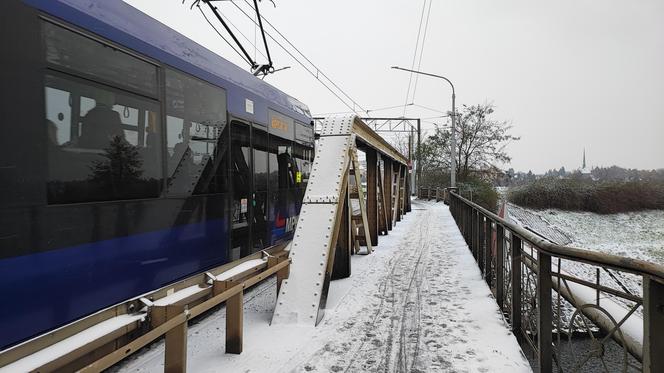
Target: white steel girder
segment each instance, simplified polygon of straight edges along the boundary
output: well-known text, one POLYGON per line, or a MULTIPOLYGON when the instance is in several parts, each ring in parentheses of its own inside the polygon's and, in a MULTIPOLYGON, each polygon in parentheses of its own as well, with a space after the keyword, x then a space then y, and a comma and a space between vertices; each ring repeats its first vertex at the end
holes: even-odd
MULTIPOLYGON (((283 281, 278 297, 272 321, 275 324, 292 324, 315 325, 322 316, 333 261, 339 222, 342 213, 343 201, 347 197, 348 175, 357 139, 373 147, 395 160, 405 164, 406 160, 403 156, 372 131, 356 115, 326 117, 320 129, 313 166, 290 250, 291 265, 288 279, 283 281)), ((355 170, 356 175, 359 181, 359 170, 355 170)))
POLYGON ((355 135, 352 134, 353 116, 331 117, 325 121, 320 132, 320 137, 317 143, 314 161, 290 250, 291 264, 289 278, 283 281, 278 297, 272 321, 274 323, 291 323, 316 325, 325 282, 329 256, 332 250, 334 231, 338 214, 340 198, 345 197, 345 182, 350 160, 349 150, 355 145, 355 135))

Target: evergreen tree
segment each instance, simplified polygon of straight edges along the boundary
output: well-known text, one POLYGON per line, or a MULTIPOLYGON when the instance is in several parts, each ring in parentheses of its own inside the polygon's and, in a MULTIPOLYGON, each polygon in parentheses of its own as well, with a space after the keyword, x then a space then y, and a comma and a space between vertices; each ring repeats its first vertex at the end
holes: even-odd
POLYGON ((142 161, 139 153, 135 146, 130 144, 119 136, 114 136, 111 140, 109 146, 104 149, 103 160, 94 161, 90 171, 92 171, 91 180, 102 185, 106 188, 116 197, 122 196, 129 187, 141 178, 142 174, 142 161))

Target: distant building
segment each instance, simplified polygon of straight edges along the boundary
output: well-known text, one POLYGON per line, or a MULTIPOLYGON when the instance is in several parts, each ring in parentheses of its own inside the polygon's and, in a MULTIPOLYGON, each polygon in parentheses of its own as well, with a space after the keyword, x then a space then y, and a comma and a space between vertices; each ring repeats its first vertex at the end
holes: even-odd
POLYGON ((594 178, 592 176, 590 167, 587 166, 586 159, 586 151, 584 147, 583 152, 583 156, 582 167, 578 170, 581 175, 582 179, 590 179, 594 178))

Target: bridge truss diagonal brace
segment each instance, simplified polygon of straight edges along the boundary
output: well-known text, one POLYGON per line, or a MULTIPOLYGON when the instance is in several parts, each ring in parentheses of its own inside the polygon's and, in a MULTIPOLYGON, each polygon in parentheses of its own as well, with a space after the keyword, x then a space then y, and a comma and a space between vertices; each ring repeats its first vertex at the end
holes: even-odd
POLYGON ((343 202, 347 196, 351 148, 355 147, 355 136, 352 132, 354 116, 331 117, 324 122, 316 148, 314 161, 290 250, 291 266, 288 280, 284 280, 279 294, 272 321, 273 324, 298 324, 315 325, 322 314, 318 311, 325 306, 326 294, 331 275, 339 223, 343 212, 343 202))

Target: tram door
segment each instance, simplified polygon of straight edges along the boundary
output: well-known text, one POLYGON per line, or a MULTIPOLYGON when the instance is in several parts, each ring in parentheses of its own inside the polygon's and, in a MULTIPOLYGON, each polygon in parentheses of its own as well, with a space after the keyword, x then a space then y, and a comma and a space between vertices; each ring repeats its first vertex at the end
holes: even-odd
POLYGON ((251 245, 252 211, 250 207, 253 191, 253 183, 251 141, 251 129, 249 125, 241 121, 233 120, 231 123, 231 179, 233 184, 231 230, 231 243, 229 257, 230 260, 236 260, 251 253, 251 245))
POLYGON ((268 135, 265 128, 255 123, 252 128, 252 136, 251 136, 253 152, 254 190, 252 201, 253 218, 252 233, 252 252, 256 252, 261 250, 270 244, 270 234, 268 220, 268 190, 269 186, 268 159, 269 150, 268 145, 268 135))

